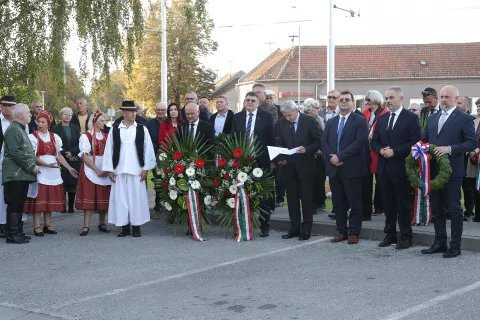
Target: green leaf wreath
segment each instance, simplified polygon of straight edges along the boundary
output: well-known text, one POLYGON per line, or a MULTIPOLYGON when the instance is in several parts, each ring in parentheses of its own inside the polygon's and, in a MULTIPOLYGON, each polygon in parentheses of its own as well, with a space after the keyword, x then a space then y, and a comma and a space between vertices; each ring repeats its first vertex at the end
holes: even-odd
POLYGON ((233 226, 234 212, 234 206, 237 181, 243 181, 249 198, 252 224, 254 228, 260 228, 259 213, 264 210, 259 206, 263 199, 273 197, 275 193, 275 181, 271 170, 266 170, 259 168, 256 159, 261 153, 261 148, 259 143, 256 138, 250 139, 245 136, 239 137, 234 134, 233 136, 225 135, 216 142, 216 150, 218 153, 216 160, 217 165, 211 172, 209 184, 210 188, 210 197, 205 199, 206 205, 213 209, 220 210, 220 216, 217 223, 224 229, 228 229, 233 226))
POLYGON ((181 225, 187 225, 188 221, 186 195, 190 185, 198 192, 201 208, 201 221, 204 226, 210 223, 203 200, 206 194, 205 183, 207 175, 207 169, 209 161, 206 157, 206 153, 208 149, 202 150, 203 145, 198 136, 195 140, 191 139, 178 139, 176 135, 167 138, 167 143, 163 145, 158 155, 157 170, 158 178, 156 183, 160 198, 161 203, 169 213, 169 221, 174 224, 181 225))
MULTIPOLYGON (((439 171, 437 176, 430 182, 431 191, 436 191, 440 190, 447 184, 449 179, 452 172, 448 155, 436 156, 435 153, 435 149, 438 147, 430 143, 428 152, 432 160, 436 162, 439 167, 439 171)), ((411 153, 406 159, 406 165, 405 163, 407 177, 410 182, 412 187, 415 188, 422 189, 422 182, 420 176, 420 172, 419 168, 418 159, 414 159, 411 153)))

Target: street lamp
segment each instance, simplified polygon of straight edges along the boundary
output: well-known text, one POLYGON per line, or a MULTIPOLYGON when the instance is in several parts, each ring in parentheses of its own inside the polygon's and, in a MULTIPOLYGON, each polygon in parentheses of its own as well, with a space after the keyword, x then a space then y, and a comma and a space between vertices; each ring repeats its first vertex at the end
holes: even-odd
MULTIPOLYGON (((298 40, 299 40, 298 51, 298 78, 297 93, 298 97, 297 99, 298 107, 300 107, 301 89, 301 50, 300 35, 301 27, 299 23, 298 40)), ((295 6, 290 6, 293 8, 297 10, 297 12, 299 12, 298 8, 295 6)), ((295 36, 291 36, 292 38, 292 43, 293 43, 295 36)))
POLYGON ((42 106, 45 111, 44 99, 45 91, 41 91, 42 101, 42 106))
POLYGON ((333 0, 330 0, 329 17, 330 15, 329 24, 329 43, 328 47, 327 66, 328 64, 327 71, 327 93, 335 89, 335 46, 333 36, 333 9, 336 9, 350 13, 351 17, 360 16, 360 14, 355 12, 356 11, 341 8, 333 4, 333 0))

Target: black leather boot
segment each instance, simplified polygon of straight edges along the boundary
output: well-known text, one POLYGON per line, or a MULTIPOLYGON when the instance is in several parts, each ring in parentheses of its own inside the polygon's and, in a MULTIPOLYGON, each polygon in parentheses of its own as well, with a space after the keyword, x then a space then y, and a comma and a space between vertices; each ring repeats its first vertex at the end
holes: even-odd
POLYGON ((7 234, 6 228, 6 224, 0 224, 0 238, 6 238, 7 234))
POLYGON ((23 213, 18 216, 20 216, 19 220, 20 219, 18 223, 18 229, 17 229, 19 234, 21 234, 26 238, 24 239, 31 240, 31 237, 26 235, 25 234, 23 228, 24 225, 23 220, 23 213))
POLYGON ((122 226, 122 229, 120 233, 116 235, 118 236, 116 237, 124 237, 130 235, 130 224, 126 224, 128 225, 122 226))
POLYGON ((16 243, 20 244, 27 243, 30 241, 25 238, 25 235, 18 232, 18 228, 19 228, 18 224, 19 220, 21 221, 22 212, 7 213, 7 232, 6 243, 16 243))
POLYGON ((132 231, 133 235, 131 236, 136 237, 141 237, 141 233, 140 226, 132 226, 132 231))

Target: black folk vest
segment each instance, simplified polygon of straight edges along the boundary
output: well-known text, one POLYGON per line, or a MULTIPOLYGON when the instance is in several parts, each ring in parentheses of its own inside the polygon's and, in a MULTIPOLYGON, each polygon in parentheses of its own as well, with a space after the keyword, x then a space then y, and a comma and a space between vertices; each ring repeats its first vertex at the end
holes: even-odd
MULTIPOLYGON (((137 123, 136 131, 135 144, 138 158, 140 166, 143 167, 145 163, 144 158, 144 138, 145 140, 144 126, 137 123)), ((114 144, 113 153, 113 164, 114 170, 118 166, 120 155, 121 142, 119 126, 114 124, 113 129, 113 146, 114 144)))

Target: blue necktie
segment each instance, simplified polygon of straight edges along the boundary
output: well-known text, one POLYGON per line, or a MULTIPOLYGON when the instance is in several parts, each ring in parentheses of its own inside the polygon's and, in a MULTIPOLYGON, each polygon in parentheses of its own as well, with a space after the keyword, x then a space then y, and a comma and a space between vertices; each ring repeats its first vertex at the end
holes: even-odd
POLYGON ((190 126, 190 132, 189 132, 192 139, 193 141, 194 139, 194 125, 196 124, 192 123, 190 124, 191 128, 190 126))
POLYGON ((292 139, 294 138, 295 134, 295 124, 293 121, 291 124, 290 122, 290 127, 292 139))
POLYGON ((247 132, 247 137, 251 136, 250 135, 251 128, 252 124, 252 121, 253 113, 250 112, 249 114, 249 118, 247 123, 246 134, 247 132))
POLYGON ((337 154, 339 153, 340 149, 339 145, 340 143, 340 139, 344 128, 345 122, 345 117, 343 116, 342 115, 341 119, 337 134, 337 154))

